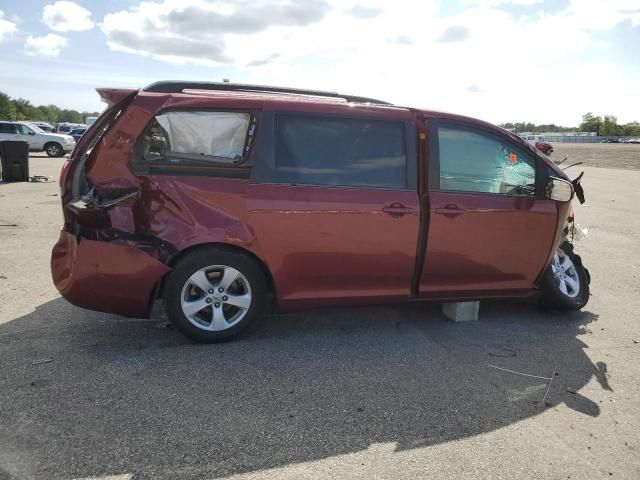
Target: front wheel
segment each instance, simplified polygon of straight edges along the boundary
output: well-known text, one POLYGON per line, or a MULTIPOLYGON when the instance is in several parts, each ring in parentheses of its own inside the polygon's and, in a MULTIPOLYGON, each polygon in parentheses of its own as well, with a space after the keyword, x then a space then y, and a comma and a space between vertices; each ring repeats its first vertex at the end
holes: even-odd
POLYGON ((542 301, 544 306, 556 310, 578 310, 584 307, 589 299, 589 289, 590 277, 588 271, 582 264, 581 257, 573 252, 573 245, 565 241, 555 252, 551 263, 543 276, 542 283, 543 297, 542 301))
POLYGON ((64 155, 63 149, 61 145, 54 142, 51 142, 46 144, 44 149, 46 153, 49 157, 60 157, 64 155))
POLYGON ((179 331, 192 340, 203 343, 211 343, 227 340, 238 335, 251 326, 263 311, 267 294, 267 288, 264 275, 258 263, 247 255, 220 248, 211 247, 199 249, 187 254, 170 273, 165 284, 163 298, 166 312, 170 320, 179 331))

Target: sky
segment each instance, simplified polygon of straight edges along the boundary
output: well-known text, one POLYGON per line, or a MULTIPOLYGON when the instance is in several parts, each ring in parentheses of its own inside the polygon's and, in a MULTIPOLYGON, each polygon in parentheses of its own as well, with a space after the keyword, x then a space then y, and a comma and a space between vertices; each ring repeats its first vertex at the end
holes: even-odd
POLYGON ((0 91, 38 104, 51 104, 79 110, 103 110, 95 87, 142 87, 160 79, 221 81, 307 88, 373 97, 412 107, 461 113, 495 123, 524 121, 576 126, 585 112, 617 115, 619 122, 640 121, 640 0, 184 0, 18 1, 0 0, 0 91))

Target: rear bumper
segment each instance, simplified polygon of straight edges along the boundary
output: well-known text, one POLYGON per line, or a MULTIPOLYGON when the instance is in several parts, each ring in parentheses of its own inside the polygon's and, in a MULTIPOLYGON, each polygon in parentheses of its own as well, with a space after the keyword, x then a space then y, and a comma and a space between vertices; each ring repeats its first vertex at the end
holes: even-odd
POLYGON ((162 276, 171 269, 146 253, 134 247, 112 243, 90 240, 82 238, 78 242, 75 236, 62 230, 59 239, 52 251, 51 266, 53 282, 63 297, 73 304, 83 308, 121 315, 129 317, 148 318, 153 291, 162 276))

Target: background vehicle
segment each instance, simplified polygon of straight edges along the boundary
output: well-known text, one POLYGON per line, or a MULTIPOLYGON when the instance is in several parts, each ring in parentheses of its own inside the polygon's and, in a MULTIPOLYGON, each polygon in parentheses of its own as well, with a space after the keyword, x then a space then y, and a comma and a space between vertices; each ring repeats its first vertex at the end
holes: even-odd
POLYGON ((543 135, 529 134, 521 134, 520 136, 526 141, 542 152, 546 155, 550 155, 553 151, 553 147, 551 144, 547 143, 545 138, 543 135))
POLYGON ((81 127, 83 128, 77 128, 70 131, 69 135, 73 137, 75 142, 77 143, 85 132, 86 132, 87 128, 81 127))
POLYGON ((43 131, 47 133, 53 133, 55 129, 54 128, 51 124, 44 122, 24 122, 36 126, 43 131))
POLYGON ((56 132, 59 133, 65 134, 69 134, 73 129, 85 127, 86 126, 82 124, 68 123, 59 123, 56 128, 56 132))
POLYGON ((72 151, 75 146, 75 142, 72 136, 66 135, 50 133, 45 132, 38 127, 27 122, 0 122, 0 140, 7 140, 24 141, 28 142, 30 151, 45 151, 49 157, 59 157, 72 151))
POLYGON ((65 226, 51 256, 54 284, 66 299, 82 307, 130 316, 148 316, 152 300, 162 298, 169 318, 180 331, 196 341, 221 341, 243 332, 269 307, 284 311, 325 306, 423 300, 447 301, 539 296, 553 309, 580 309, 589 299, 588 273, 563 237, 575 188, 562 170, 527 142, 491 124, 456 115, 398 107, 373 99, 323 92, 227 84, 161 82, 140 90, 99 89, 109 108, 83 136, 60 177, 65 226))

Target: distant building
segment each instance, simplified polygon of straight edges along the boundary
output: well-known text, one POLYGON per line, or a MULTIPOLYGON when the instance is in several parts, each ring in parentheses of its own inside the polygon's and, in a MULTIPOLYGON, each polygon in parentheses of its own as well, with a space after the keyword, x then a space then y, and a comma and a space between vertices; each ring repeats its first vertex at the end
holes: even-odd
POLYGON ((581 132, 575 131, 573 132, 550 132, 538 133, 538 135, 549 137, 569 136, 574 137, 578 136, 581 137, 593 137, 597 136, 597 132, 581 132))

